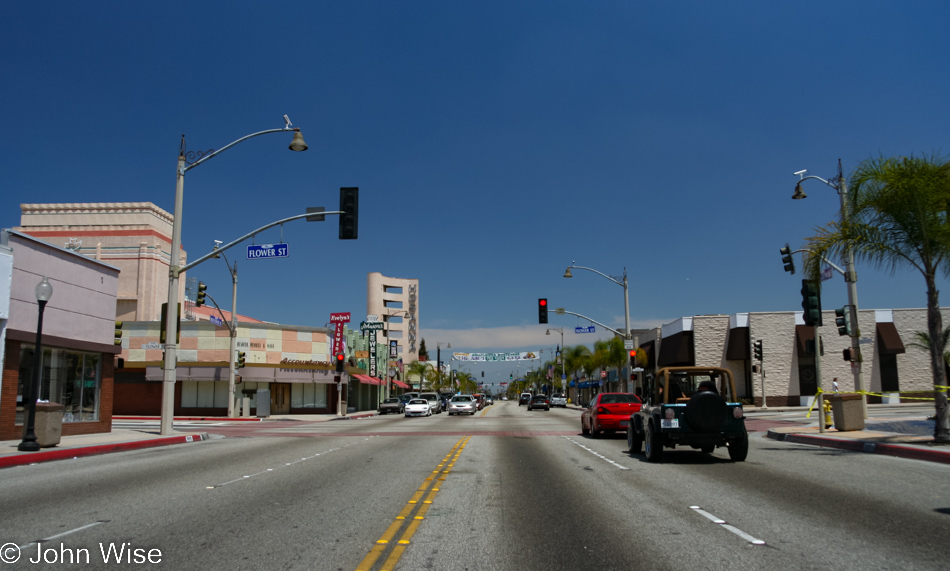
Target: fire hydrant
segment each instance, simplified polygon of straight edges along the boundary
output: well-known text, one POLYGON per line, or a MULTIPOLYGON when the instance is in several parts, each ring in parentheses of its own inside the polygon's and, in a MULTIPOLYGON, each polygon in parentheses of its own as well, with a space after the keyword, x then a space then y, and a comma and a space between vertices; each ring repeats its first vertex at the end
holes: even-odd
POLYGON ((833 426, 832 415, 832 408, 831 404, 829 400, 823 400, 823 405, 825 420, 825 428, 830 428, 833 426))

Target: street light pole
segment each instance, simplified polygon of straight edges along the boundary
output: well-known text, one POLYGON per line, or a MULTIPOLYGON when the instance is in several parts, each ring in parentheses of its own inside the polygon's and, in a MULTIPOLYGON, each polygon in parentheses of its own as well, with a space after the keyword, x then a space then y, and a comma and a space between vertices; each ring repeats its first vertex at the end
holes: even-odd
POLYGON ((289 148, 293 151, 304 151, 308 148, 299 129, 292 126, 288 117, 284 114, 285 126, 279 129, 271 129, 249 134, 234 141, 217 150, 198 154, 198 159, 187 165, 186 156, 192 156, 192 153, 186 153, 183 134, 177 166, 176 187, 169 271, 168 300, 166 312, 166 328, 165 351, 163 366, 163 380, 160 434, 165 435, 172 434, 175 386, 177 378, 177 356, 179 281, 182 270, 180 253, 181 243, 184 175, 189 170, 207 161, 228 149, 250 138, 268 133, 293 132, 294 136, 289 148))
MULTIPOLYGON (((850 335, 852 352, 852 371, 854 379, 855 389, 861 394, 862 409, 864 418, 868 418, 867 398, 862 373, 860 346, 860 333, 858 323, 858 299, 856 287, 857 278, 854 263, 854 255, 853 250, 850 246, 846 249, 844 263, 845 267, 844 276, 847 288, 850 321, 854 326, 850 335)), ((796 172, 801 177, 796 186, 792 199, 803 199, 807 197, 801 187, 801 182, 810 179, 816 179, 835 189, 838 193, 840 202, 840 211, 842 222, 846 221, 848 217, 848 190, 846 180, 843 174, 840 158, 838 164, 837 183, 813 175, 805 176, 807 170, 796 172)), ((816 334, 816 344, 818 339, 816 334)))
POLYGON ((27 408, 26 431, 22 441, 18 446, 18 450, 35 452, 41 450, 35 432, 36 401, 39 397, 42 375, 43 363, 42 340, 42 329, 45 307, 54 290, 45 275, 35 289, 38 306, 38 316, 36 338, 34 350, 33 369, 27 397, 27 408))

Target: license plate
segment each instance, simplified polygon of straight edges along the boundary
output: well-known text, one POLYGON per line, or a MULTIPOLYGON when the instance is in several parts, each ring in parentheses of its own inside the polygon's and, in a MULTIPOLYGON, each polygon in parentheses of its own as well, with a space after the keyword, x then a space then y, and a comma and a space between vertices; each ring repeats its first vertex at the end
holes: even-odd
POLYGON ((625 427, 629 426, 629 421, 620 421, 619 425, 625 427))
POLYGON ((678 419, 661 419, 661 428, 666 428, 670 429, 675 428, 679 428, 679 424, 678 419))

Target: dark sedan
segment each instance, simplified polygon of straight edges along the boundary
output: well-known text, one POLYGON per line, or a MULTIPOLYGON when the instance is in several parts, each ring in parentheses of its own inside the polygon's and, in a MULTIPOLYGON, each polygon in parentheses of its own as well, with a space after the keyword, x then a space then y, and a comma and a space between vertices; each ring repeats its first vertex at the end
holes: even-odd
POLYGON ((393 413, 404 414, 405 410, 405 403, 400 399, 396 397, 389 398, 386 398, 378 407, 378 414, 382 415, 383 414, 393 413))
POLYGON ((550 400, 548 396, 543 394, 539 394, 534 396, 533 396, 527 405, 527 410, 539 409, 550 410, 550 400))

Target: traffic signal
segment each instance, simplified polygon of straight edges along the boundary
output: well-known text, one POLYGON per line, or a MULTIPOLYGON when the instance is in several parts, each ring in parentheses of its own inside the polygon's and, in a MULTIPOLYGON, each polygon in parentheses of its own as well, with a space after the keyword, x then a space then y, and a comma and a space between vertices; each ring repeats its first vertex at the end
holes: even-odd
POLYGON ((849 361, 849 362, 854 360, 852 357, 853 350, 852 348, 848 348, 843 350, 843 358, 845 361, 849 361))
POLYGON ((785 247, 781 248, 780 252, 782 256, 782 261, 784 265, 784 270, 793 274, 795 273, 795 267, 794 262, 790 248, 788 243, 786 243, 785 247))
POLYGON ((763 361, 763 344, 762 340, 756 340, 753 346, 754 352, 754 357, 756 360, 763 361))
POLYGON ((359 187, 340 187, 340 206, 339 210, 343 212, 339 218, 339 239, 357 239, 358 235, 358 203, 359 187))
POLYGON ((538 298, 538 316, 540 324, 548 324, 548 313, 547 298, 538 298))
POLYGON ((238 351, 237 356, 236 368, 239 369, 244 368, 246 364, 246 353, 243 351, 238 351))
POLYGON ((852 335, 852 326, 850 316, 850 307, 847 305, 841 308, 835 309, 835 313, 836 317, 835 321, 839 335, 852 335))
POLYGON ((195 305, 199 307, 205 304, 206 291, 207 287, 205 283, 199 281, 198 284, 195 305))
POLYGON ((636 364, 637 350, 635 349, 629 351, 630 366, 632 367, 636 367, 638 365, 636 364))
POLYGON ((115 332, 114 345, 121 346, 123 333, 122 330, 123 326, 123 322, 116 320, 115 323, 115 332))
POLYGON ((345 361, 345 357, 343 353, 335 355, 335 371, 338 373, 342 373, 344 370, 345 361))
MULTIPOLYGON (((165 344, 166 340, 167 325, 166 321, 167 317, 167 302, 162 304, 160 327, 160 343, 165 344)), ((181 304, 177 303, 177 320, 176 339, 175 344, 180 343, 181 331, 181 304)))
POLYGON ((820 288, 818 280, 803 279, 801 292, 802 296, 802 307, 804 311, 803 317, 805 325, 810 326, 822 326, 822 320, 821 311, 820 288))

